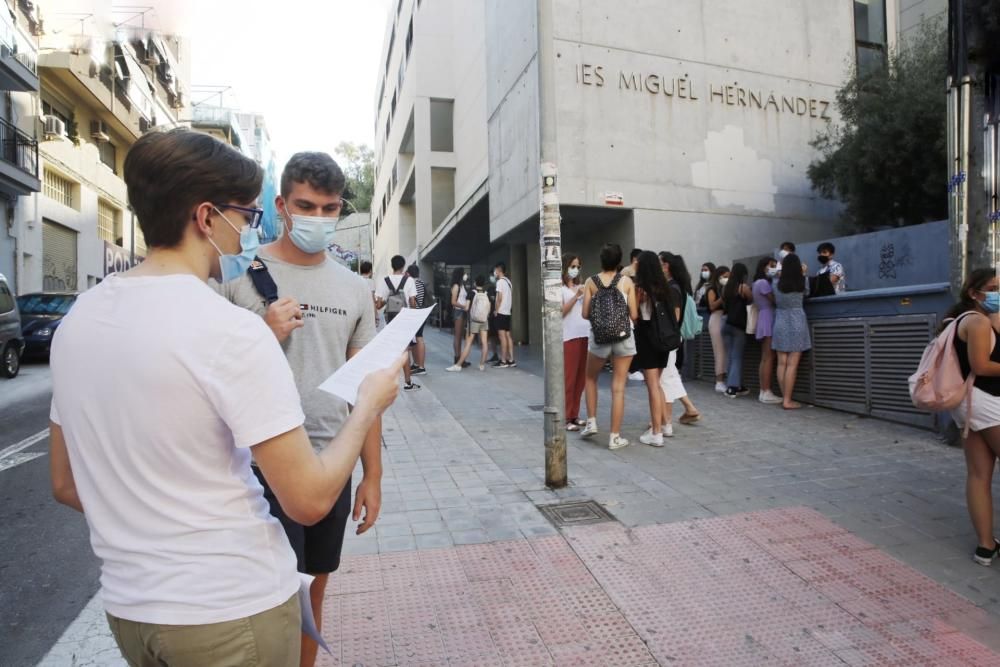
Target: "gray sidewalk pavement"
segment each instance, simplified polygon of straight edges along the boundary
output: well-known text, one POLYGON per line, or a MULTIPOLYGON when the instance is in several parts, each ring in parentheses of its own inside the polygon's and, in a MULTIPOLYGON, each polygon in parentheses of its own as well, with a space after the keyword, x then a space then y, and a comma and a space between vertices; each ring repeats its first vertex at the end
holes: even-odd
MULTIPOLYGON (((964 461, 960 450, 947 447, 928 431, 813 407, 790 413, 747 397, 727 400, 705 383, 689 382, 687 390, 705 418, 695 426, 674 425, 676 435, 660 450, 637 443, 649 419, 644 385, 629 382, 624 432, 634 445, 614 452, 605 449, 606 432, 588 442, 569 432, 569 488, 553 491, 545 488, 540 406, 543 401, 542 367, 538 349, 517 348, 518 368, 448 373, 443 369, 451 363, 451 336, 428 328, 427 375, 417 379, 425 389, 401 397, 385 420, 384 513, 373 532, 347 540, 346 553, 359 554, 431 548, 555 534, 536 506, 580 497, 600 501, 626 528, 782 507, 809 507, 1000 617, 1000 572, 973 564, 970 557, 975 541, 964 503, 964 461)), ((610 394, 605 373, 598 408, 599 424, 607 429, 610 394)))

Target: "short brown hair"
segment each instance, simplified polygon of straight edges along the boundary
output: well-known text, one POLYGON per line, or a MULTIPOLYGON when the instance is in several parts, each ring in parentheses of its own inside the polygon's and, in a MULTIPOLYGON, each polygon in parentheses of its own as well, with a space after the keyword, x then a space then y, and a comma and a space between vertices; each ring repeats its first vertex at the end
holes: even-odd
POLYGON ((175 247, 181 242, 193 208, 203 202, 227 203, 232 201, 247 203, 254 201, 261 191, 263 172, 259 165, 230 146, 206 134, 182 128, 165 131, 152 131, 139 138, 129 151, 124 162, 124 174, 130 206, 136 215, 147 245, 151 247, 175 247))
POLYGON ((331 156, 322 152, 299 152, 291 156, 283 169, 280 185, 281 195, 284 199, 289 196, 293 183, 306 183, 316 190, 333 195, 342 195, 346 187, 346 177, 341 168, 331 156))

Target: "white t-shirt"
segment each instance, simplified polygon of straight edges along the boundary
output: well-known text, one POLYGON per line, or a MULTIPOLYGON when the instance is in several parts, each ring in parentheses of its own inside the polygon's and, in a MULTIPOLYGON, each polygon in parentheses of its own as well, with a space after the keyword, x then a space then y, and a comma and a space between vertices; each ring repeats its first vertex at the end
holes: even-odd
POLYGON ((577 289, 568 287, 564 284, 562 287, 562 293, 563 305, 573 300, 577 301, 572 308, 563 318, 563 342, 579 338, 587 338, 590 330, 590 323, 582 317, 582 295, 577 299, 577 289))
POLYGON ((464 310, 468 310, 470 306, 470 301, 468 295, 468 291, 464 285, 458 285, 458 292, 456 301, 459 308, 464 310))
POLYGON ((102 596, 107 612, 119 618, 155 624, 209 624, 250 616, 281 605, 299 589, 296 560, 280 523, 271 516, 263 491, 250 469, 250 447, 302 425, 304 418, 291 371, 273 334, 258 315, 229 303, 193 275, 125 278, 113 275, 79 297, 54 338, 51 356, 53 391, 51 420, 62 427, 77 489, 89 527, 92 547, 102 562, 102 596))
MULTIPOLYGON (((399 289, 400 282, 405 275, 406 277, 406 282, 403 286, 402 291, 406 301, 406 307, 409 307, 411 297, 416 300, 416 288, 414 279, 404 272, 403 274, 393 274, 388 277, 392 284, 394 290, 399 289)), ((384 301, 388 299, 390 292, 389 288, 384 278, 376 282, 376 296, 384 301)))
POLYGON ((510 315, 512 310, 512 285, 508 278, 504 277, 497 280, 496 288, 498 296, 500 299, 500 305, 497 310, 497 314, 502 315, 510 315))

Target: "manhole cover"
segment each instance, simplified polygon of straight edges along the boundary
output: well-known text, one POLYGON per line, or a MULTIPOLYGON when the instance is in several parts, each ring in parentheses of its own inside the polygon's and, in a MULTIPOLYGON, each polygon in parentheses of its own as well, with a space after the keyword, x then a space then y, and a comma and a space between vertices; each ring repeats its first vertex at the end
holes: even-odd
POLYGON ((557 527, 592 524, 602 522, 615 521, 615 519, 605 508, 595 501, 591 500, 584 501, 571 501, 562 503, 539 505, 539 509, 550 522, 557 527))

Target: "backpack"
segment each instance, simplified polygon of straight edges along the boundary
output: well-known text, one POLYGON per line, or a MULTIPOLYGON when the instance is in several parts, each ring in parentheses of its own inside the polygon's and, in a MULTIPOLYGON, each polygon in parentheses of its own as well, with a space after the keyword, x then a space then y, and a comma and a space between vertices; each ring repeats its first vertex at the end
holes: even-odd
MULTIPOLYGON (((940 412, 954 409, 968 396, 967 407, 971 413, 971 388, 975 379, 975 374, 970 372, 968 379, 963 379, 958 353, 954 345, 958 324, 970 311, 955 317, 926 347, 916 371, 908 380, 911 399, 915 407, 932 412, 940 412)), ((968 431, 968 418, 965 424, 968 431)))
POLYGON ((387 321, 396 315, 407 306, 407 300, 403 290, 405 284, 408 276, 404 273, 397 287, 393 287, 390 277, 386 275, 385 281, 389 289, 389 293, 386 299, 385 310, 385 314, 387 321))
POLYGON ((692 340, 703 331, 703 318, 698 312, 696 303, 691 295, 686 295, 685 305, 680 330, 680 335, 683 340, 692 340))
POLYGON ((617 273, 609 285, 605 287, 596 275, 590 278, 596 287, 596 292, 591 302, 590 317, 591 328, 595 343, 599 345, 611 344, 627 339, 631 334, 632 328, 626 296, 617 287, 622 274, 617 273))
POLYGON ((680 348, 682 341, 680 329, 675 317, 673 304, 667 302, 653 301, 652 306, 648 339, 654 350, 663 353, 668 353, 680 348))
POLYGON ((488 295, 483 291, 476 291, 469 310, 471 321, 477 323, 487 323, 489 318, 491 304, 488 295))

